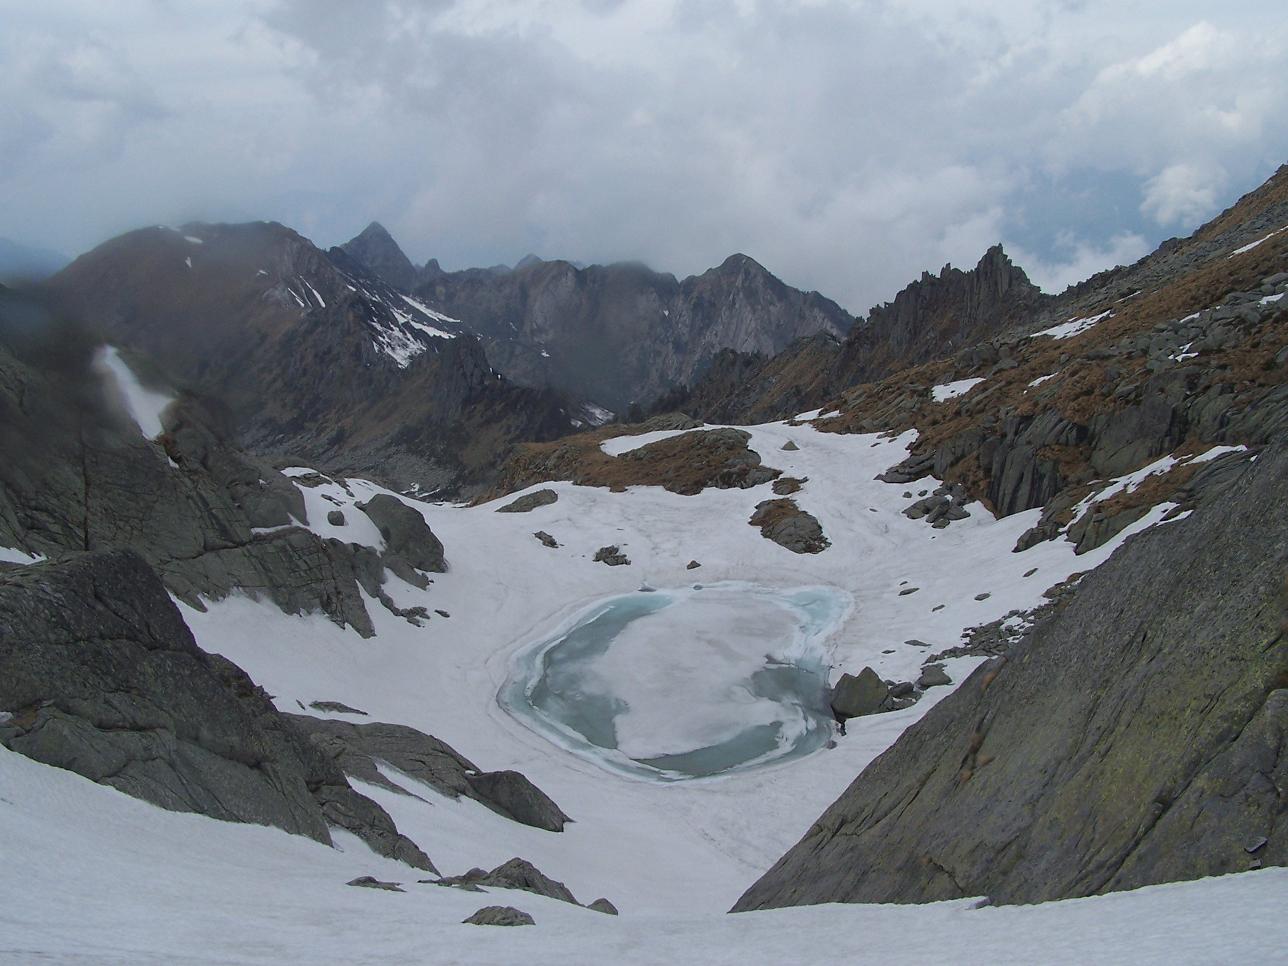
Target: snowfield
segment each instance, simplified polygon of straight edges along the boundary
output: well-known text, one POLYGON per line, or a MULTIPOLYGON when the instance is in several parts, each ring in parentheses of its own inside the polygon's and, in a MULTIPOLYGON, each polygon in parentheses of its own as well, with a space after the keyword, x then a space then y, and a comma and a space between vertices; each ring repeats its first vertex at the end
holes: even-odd
MULTIPOLYGON (((332 717, 406 724, 442 738, 485 770, 517 768, 575 820, 560 834, 511 823, 472 800, 453 801, 399 774, 417 798, 357 782, 449 876, 522 856, 586 901, 606 895, 623 913, 618 919, 524 893, 475 894, 416 883, 418 871, 378 857, 346 835, 334 850, 281 832, 162 811, 75 776, 0 750, 0 858, 10 871, 0 886, 0 961, 202 963, 427 961, 439 963, 832 962, 856 958, 885 962, 1217 962, 1242 951, 1288 949, 1288 870, 1274 870, 1043 906, 976 909, 970 900, 922 906, 830 906, 725 916, 737 897, 793 843, 866 765, 952 689, 935 687, 909 709, 851 720, 847 737, 804 757, 708 778, 666 782, 613 772, 554 744, 504 711, 497 697, 522 651, 603 598, 636 591, 643 582, 661 590, 737 580, 765 588, 826 587, 854 603, 824 645, 835 676, 870 665, 885 678, 914 681, 928 655, 961 642, 964 629, 1039 606, 1047 588, 1101 563, 1129 535, 1159 523, 1167 507, 1156 508, 1108 545, 1079 557, 1063 539, 1011 552, 1040 510, 996 520, 979 504, 968 504, 971 516, 940 531, 902 514, 935 480, 895 486, 873 478, 904 457, 915 436, 833 435, 803 424, 744 427, 765 463, 808 481, 794 499, 818 519, 833 545, 818 556, 791 554, 746 523, 756 504, 773 496, 769 485, 681 496, 648 486, 621 492, 553 482, 559 501, 528 513, 495 513, 513 497, 474 507, 412 502, 443 542, 451 569, 422 591, 390 575, 386 588, 398 604, 447 612, 418 628, 369 600, 377 635, 366 640, 318 615, 295 617, 242 595, 211 604, 205 613, 180 605, 201 646, 238 662, 286 711, 298 712, 314 700, 340 701, 370 715, 332 717), (457 925, 488 904, 512 904, 534 915, 535 928, 501 929, 457 925), (367 874, 404 883, 407 895, 345 887, 346 880, 367 874), (597 548, 619 544, 632 566, 610 567, 592 560, 597 548), (550 550, 532 536, 541 529, 561 545, 550 550)), ((353 505, 382 490, 353 480, 304 490, 312 530, 377 546, 381 538, 353 505), (346 526, 327 525, 326 510, 344 509, 346 526)), ((981 659, 958 657, 945 666, 959 683, 981 659)), ((626 452, 644 437, 605 442, 605 452, 626 452)), ((648 666, 623 660, 614 673, 629 678, 648 666)), ((677 638, 696 630, 677 620, 667 626, 677 638)), ((655 720, 657 709, 640 708, 640 720, 655 720)))
POLYGON ((523 892, 495 890, 488 896, 416 883, 416 871, 373 854, 357 840, 344 839, 337 850, 274 830, 164 811, 73 774, 36 763, 0 747, 0 853, 7 872, 0 890, 0 962, 58 966, 172 966, 178 964, 346 963, 527 964, 557 966, 586 963, 830 963, 854 959, 894 964, 947 960, 960 964, 1034 963, 1170 964, 1227 962, 1234 956, 1261 954, 1288 946, 1288 919, 1281 914, 1288 895, 1288 869, 1273 869, 1088 899, 1021 907, 975 908, 971 900, 916 906, 833 905, 731 915, 605 915, 523 892), (460 924, 478 908, 491 903, 514 905, 532 913, 536 926, 505 929, 460 924), (363 873, 403 883, 405 894, 346 887, 344 883, 363 873))

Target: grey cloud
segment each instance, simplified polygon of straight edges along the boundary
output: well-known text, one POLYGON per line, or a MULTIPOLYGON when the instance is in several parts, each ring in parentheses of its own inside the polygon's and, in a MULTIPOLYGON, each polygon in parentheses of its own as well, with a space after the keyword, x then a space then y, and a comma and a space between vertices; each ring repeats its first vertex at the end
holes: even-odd
POLYGON ((1099 2, 982 0, 953 9, 933 0, 777 3, 725 0, 406 0, 383 2, 241 0, 179 12, 168 4, 119 12, 111 24, 90 0, 58 0, 59 15, 28 11, 0 44, 0 80, 14 90, 0 144, 0 199, 13 220, 6 233, 69 250, 110 230, 185 217, 275 218, 297 226, 323 244, 341 241, 374 217, 385 222, 415 258, 439 257, 449 267, 514 260, 530 251, 588 261, 635 257, 680 274, 703 270, 737 249, 751 254, 793 284, 817 288, 860 312, 927 268, 970 263, 999 238, 1032 262, 1034 275, 1050 287, 1105 266, 1213 213, 1288 157, 1288 80, 1282 72, 1288 37, 1273 4, 1235 3, 1215 11, 1195 0, 1137 7, 1099 2), (68 50, 96 42, 107 52, 59 85, 43 79, 25 50, 35 40, 68 50))

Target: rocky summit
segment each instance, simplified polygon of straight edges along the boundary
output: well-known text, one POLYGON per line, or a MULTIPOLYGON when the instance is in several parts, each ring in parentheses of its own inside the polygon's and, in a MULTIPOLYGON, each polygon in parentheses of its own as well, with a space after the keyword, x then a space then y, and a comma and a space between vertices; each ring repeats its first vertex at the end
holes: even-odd
POLYGON ((0 843, 14 872, 0 888, 0 961, 595 961, 1092 961, 1209 962, 1284 947, 1288 864, 1288 166, 1188 235, 1055 294, 1041 292, 998 245, 971 267, 926 272, 858 320, 821 295, 794 290, 745 255, 683 280, 631 263, 586 266, 529 256, 515 266, 451 271, 413 264, 379 223, 328 251, 279 223, 191 224, 131 231, 89 251, 46 280, 0 290, 0 843))

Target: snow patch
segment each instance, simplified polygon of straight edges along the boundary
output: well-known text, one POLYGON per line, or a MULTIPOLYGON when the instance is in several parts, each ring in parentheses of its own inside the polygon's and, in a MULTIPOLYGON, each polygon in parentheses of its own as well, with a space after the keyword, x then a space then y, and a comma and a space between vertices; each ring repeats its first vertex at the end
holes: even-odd
POLYGON ((189 235, 185 235, 184 238, 187 242, 198 245, 204 244, 204 240, 198 237, 189 235))
MULTIPOLYGON (((460 320, 446 315, 433 309, 419 300, 405 294, 400 293, 400 297, 408 304, 424 315, 434 320, 450 324, 462 324, 460 320)), ((455 335, 451 333, 444 333, 442 337, 451 338, 455 335)))
POLYGON ((986 381, 984 377, 962 379, 933 387, 932 394, 934 402, 941 402, 964 395, 976 386, 986 381))
POLYGON ((1283 231, 1288 230, 1288 226, 1283 226, 1252 242, 1234 250, 1228 257, 1233 258, 1237 256, 1253 250, 1283 231))
POLYGON ((304 279, 301 275, 300 281, 305 285, 316 300, 321 308, 326 308, 327 304, 325 301, 307 279, 304 279))
POLYGON ((691 429, 679 430, 658 430, 635 435, 626 435, 612 438, 602 441, 600 445, 601 450, 608 455, 616 457, 659 441, 695 431, 691 429))
POLYGON ((1098 315, 1072 319, 1047 329, 1036 332, 1032 336, 1049 336, 1054 339, 1061 340, 1075 337, 1084 333, 1106 318, 1110 317, 1114 313, 1110 310, 1098 315))
POLYGON ((1034 388, 1053 378, 1055 374, 1050 374, 1038 377, 1030 382, 1028 385, 1029 388, 1034 388))
POLYGON ((176 400, 173 395, 152 390, 144 387, 128 364, 120 357, 119 350, 112 346, 103 346, 95 354, 93 368, 116 392, 127 413, 139 428, 145 438, 153 440, 163 432, 162 416, 167 407, 176 400))
POLYGON ((41 562, 47 559, 45 556, 37 554, 31 554, 16 548, 12 548, 0 547, 0 563, 9 563, 23 565, 28 565, 41 562))

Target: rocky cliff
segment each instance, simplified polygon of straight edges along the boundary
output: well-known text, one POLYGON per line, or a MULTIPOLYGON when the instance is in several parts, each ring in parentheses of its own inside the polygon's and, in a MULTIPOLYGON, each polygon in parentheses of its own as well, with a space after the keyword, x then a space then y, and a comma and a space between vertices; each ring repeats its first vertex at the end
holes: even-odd
POLYGON ((1053 300, 1043 295, 998 245, 988 250, 973 269, 965 271, 946 265, 938 276, 927 272, 899 292, 893 301, 872 308, 867 318, 858 320, 845 339, 813 337, 797 341, 776 355, 759 349, 755 353, 727 352, 716 355, 693 384, 654 401, 653 412, 678 409, 705 420, 749 423, 787 417, 821 406, 848 387, 885 378, 893 373, 928 361, 950 357, 963 348, 995 336, 1041 312, 1053 300))
MULTIPOLYGON (((373 631, 362 591, 396 610, 382 590, 387 566, 405 571, 406 556, 390 544, 382 554, 360 545, 320 538, 305 528, 309 518, 299 488, 267 461, 241 452, 231 443, 218 416, 198 397, 181 393, 163 409, 151 436, 142 431, 121 401, 115 377, 97 366, 93 336, 63 321, 32 300, 0 292, 0 452, 0 545, 52 558, 68 552, 131 548, 156 568, 171 591, 195 607, 238 590, 270 599, 289 613, 320 612, 367 635, 373 631)), ((440 545, 437 558, 414 556, 414 566, 438 571, 445 567, 440 545)))
MULTIPOLYGON (((820 333, 843 337, 854 321, 841 307, 815 292, 803 292, 786 285, 749 257, 738 253, 708 272, 681 280, 635 263, 585 266, 527 256, 513 269, 475 269, 445 274, 433 262, 418 273, 413 292, 418 299, 457 319, 482 337, 488 355, 497 369, 520 384, 538 387, 551 386, 619 413, 633 402, 644 403, 672 387, 689 384, 720 350, 774 354, 796 339, 820 333)), ((405 257, 377 224, 341 247, 371 271, 398 286, 406 279, 405 257)))
POLYGON ((1106 564, 1086 577, 1072 601, 1005 657, 986 664, 866 769, 793 848, 740 899, 735 910, 824 902, 915 902, 983 895, 997 902, 1036 902, 1288 863, 1288 626, 1288 522, 1282 512, 1288 485, 1288 448, 1280 444, 1266 451, 1220 497, 1187 520, 1136 536, 1106 564))
POLYGON ((81 554, 0 574, 0 705, 8 710, 0 722, 0 743, 33 759, 70 770, 170 810, 196 812, 225 820, 271 825, 330 844, 330 826, 342 827, 361 837, 377 852, 434 872, 430 859, 398 830, 381 806, 354 791, 339 768, 322 754, 273 706, 268 697, 229 661, 200 650, 157 576, 136 553, 116 551, 81 554))

